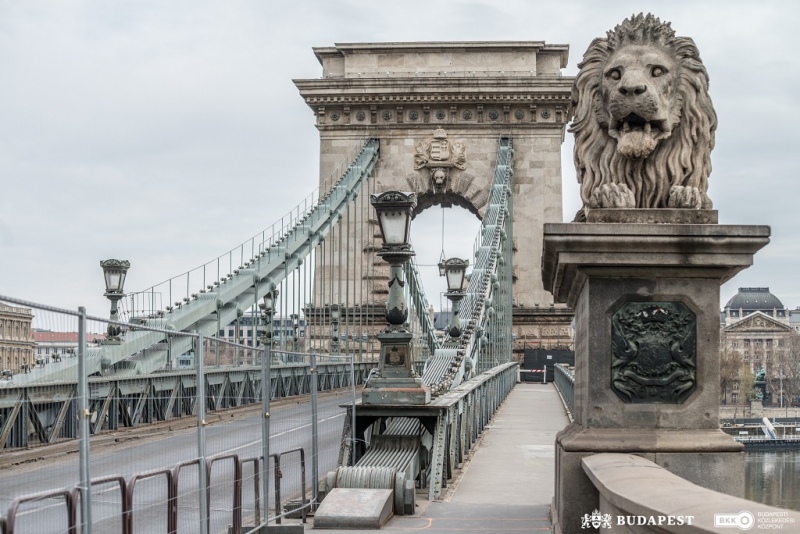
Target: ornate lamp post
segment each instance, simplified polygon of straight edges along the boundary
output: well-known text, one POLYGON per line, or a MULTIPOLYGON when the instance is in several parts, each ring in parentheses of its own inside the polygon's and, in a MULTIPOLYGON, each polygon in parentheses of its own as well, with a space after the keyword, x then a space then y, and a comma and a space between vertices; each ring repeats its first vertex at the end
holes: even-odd
POLYGON ((371 203, 377 214, 384 245, 377 254, 390 264, 389 292, 385 315, 388 323, 386 329, 377 336, 381 344, 379 374, 362 393, 362 403, 372 405, 420 405, 430 403, 430 389, 424 386, 413 370, 411 358, 411 344, 412 334, 405 325, 408 315, 408 310, 404 297, 405 280, 403 266, 414 254, 409 242, 410 223, 416 200, 415 194, 392 191, 371 196, 371 203))
POLYGON ((270 359, 272 346, 273 327, 274 304, 278 294, 278 289, 274 289, 263 296, 263 303, 258 304, 262 315, 262 320, 264 327, 262 334, 261 342, 266 348, 265 358, 270 359))
POLYGON ((439 263, 440 276, 445 276, 447 281, 448 291, 445 295, 452 304, 452 312, 451 321, 447 333, 452 338, 457 338, 462 334, 459 315, 460 302, 463 298, 465 294, 464 284, 466 271, 470 261, 457 258, 450 258, 439 263))
POLYGON ((299 350, 298 344, 299 340, 299 315, 293 312, 290 316, 293 332, 293 352, 298 352, 299 350))
MULTIPOLYGON (((104 294, 111 302, 110 321, 119 322, 118 311, 118 303, 125 295, 123 291, 127 271, 130 266, 130 262, 126 260, 109 259, 100 262, 104 275, 106 290, 104 294)), ((104 343, 113 344, 120 344, 121 327, 113 324, 109 324, 107 330, 107 335, 104 343)))
POLYGON ((329 350, 329 354, 336 355, 340 354, 340 338, 339 334, 340 312, 340 304, 330 304, 329 310, 331 325, 329 350))

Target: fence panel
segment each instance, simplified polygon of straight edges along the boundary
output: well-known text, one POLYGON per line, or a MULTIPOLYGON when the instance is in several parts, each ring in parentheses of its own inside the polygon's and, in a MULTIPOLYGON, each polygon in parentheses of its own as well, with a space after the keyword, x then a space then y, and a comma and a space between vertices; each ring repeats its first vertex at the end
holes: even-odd
MULTIPOLYGON (((89 475, 84 456, 70 454, 71 462, 58 461, 66 454, 78 452, 81 409, 85 400, 85 390, 78 387, 78 349, 81 320, 77 310, 64 310, 4 297, 0 297, 0 435, 0 466, 13 468, 0 470, 0 515, 5 515, 10 528, 15 532, 45 533, 63 532, 73 514, 78 522, 89 520, 92 516, 86 509, 82 515, 77 513, 77 495, 72 488, 81 487, 87 492, 89 475), (39 379, 44 376, 50 377, 52 386, 42 387, 39 379), (26 500, 23 496, 39 494, 50 492, 48 496, 26 500), (62 491, 53 492, 54 488, 66 488, 62 491)), ((86 332, 87 338, 94 339, 104 335, 99 332, 86 332)))
POLYGON ((263 418, 260 399, 263 392, 260 373, 256 372, 252 365, 260 366, 263 350, 249 346, 240 346, 223 340, 205 338, 205 364, 217 361, 217 354, 227 354, 235 356, 230 365, 218 369, 210 366, 206 367, 206 405, 208 409, 206 416, 205 439, 208 462, 210 532, 219 532, 239 521, 240 516, 253 518, 257 503, 253 489, 256 482, 252 459, 248 462, 249 466, 246 470, 242 464, 245 459, 259 458, 261 454, 261 441, 263 418), (250 362, 250 367, 243 367, 240 362, 250 362))
POLYGON ((0 324, 3 340, 24 343, 31 362, 1 359, 0 381, 0 435, 6 446, 0 449, 0 464, 16 466, 0 472, 0 520, 17 532, 64 532, 72 526, 82 532, 223 532, 230 525, 245 527, 263 524, 266 510, 271 523, 280 523, 285 515, 300 516, 311 510, 318 475, 336 468, 347 411, 345 406, 352 402, 354 382, 361 383, 373 365, 360 356, 320 356, 291 352, 277 346, 268 353, 256 341, 246 345, 136 323, 119 323, 86 315, 81 311, 59 310, 3 297, 4 305, 30 322, 19 324, 0 324), (262 364, 270 379, 262 385, 262 364), (29 463, 31 455, 44 459, 29 463), (268 470, 263 472, 265 450, 268 470), (268 393, 271 405, 262 397, 268 393))

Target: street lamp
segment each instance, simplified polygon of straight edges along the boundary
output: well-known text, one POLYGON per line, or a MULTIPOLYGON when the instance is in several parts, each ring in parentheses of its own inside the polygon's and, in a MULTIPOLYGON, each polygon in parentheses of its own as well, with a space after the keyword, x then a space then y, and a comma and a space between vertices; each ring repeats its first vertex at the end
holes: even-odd
POLYGON ((278 289, 273 289, 264 295, 263 302, 258 305, 261 310, 263 326, 261 342, 265 346, 266 350, 265 358, 270 359, 271 355, 273 330, 273 320, 275 300, 277 299, 278 293, 278 289))
POLYGON ((370 382, 370 387, 363 389, 362 403, 366 405, 421 405, 430 403, 430 389, 424 385, 412 368, 411 340, 413 336, 406 326, 408 311, 404 296, 404 265, 414 254, 409 241, 410 224, 416 201, 416 194, 391 191, 371 196, 371 203, 376 212, 384 244, 377 255, 390 264, 389 294, 386 305, 385 315, 388 325, 377 337, 381 344, 379 375, 370 382))
POLYGON ((394 191, 390 191, 376 195, 371 195, 371 203, 377 214, 383 242, 382 252, 388 249, 399 249, 411 251, 410 255, 414 256, 409 242, 410 226, 413 210, 416 205, 416 195, 412 193, 405 193, 394 191))
POLYGON ((292 313, 290 317, 292 323, 293 333, 293 352, 298 352, 299 330, 299 315, 296 313, 292 313))
POLYGON ((371 195, 371 203, 377 214, 383 240, 383 245, 377 255, 390 264, 389 292, 386 311, 386 318, 390 326, 402 327, 408 317, 408 311, 404 298, 404 278, 403 267, 406 261, 415 255, 409 242, 410 224, 413 210, 416 205, 416 195, 412 193, 406 193, 391 191, 376 195, 371 195))
POLYGON ((329 351, 330 354, 338 355, 340 352, 340 338, 339 334, 340 314, 340 304, 331 304, 329 307, 329 313, 331 324, 329 351))
POLYGON ((452 338, 457 338, 462 334, 459 315, 460 302, 465 295, 464 285, 466 270, 469 264, 469 260, 464 260, 457 258, 451 258, 439 262, 439 268, 440 276, 446 277, 449 292, 444 295, 451 301, 452 314, 450 324, 448 328, 448 335, 452 338))
MULTIPOLYGON (((110 321, 115 322, 119 322, 118 311, 118 301, 125 296, 123 290, 127 271, 130 266, 130 262, 126 260, 109 259, 109 260, 100 261, 100 265, 103 269, 106 288, 104 295, 111 301, 110 321)), ((120 326, 112 324, 108 324, 107 332, 105 343, 112 344, 117 344, 121 343, 120 337, 122 330, 120 326)))

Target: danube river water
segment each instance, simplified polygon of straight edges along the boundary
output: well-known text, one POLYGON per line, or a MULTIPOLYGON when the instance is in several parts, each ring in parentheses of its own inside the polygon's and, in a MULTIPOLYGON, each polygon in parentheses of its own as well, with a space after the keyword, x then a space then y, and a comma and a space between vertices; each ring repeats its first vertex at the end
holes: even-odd
POLYGON ((746 499, 771 505, 800 511, 800 449, 775 451, 746 451, 745 456, 745 495, 746 499))

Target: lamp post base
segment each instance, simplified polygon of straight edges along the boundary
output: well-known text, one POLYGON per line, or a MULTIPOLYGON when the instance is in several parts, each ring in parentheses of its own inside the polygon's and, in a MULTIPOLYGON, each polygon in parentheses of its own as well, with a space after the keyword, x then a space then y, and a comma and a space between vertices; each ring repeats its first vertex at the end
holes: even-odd
POLYGON ((370 381, 370 387, 364 389, 362 393, 362 403, 366 405, 422 405, 429 404, 431 400, 430 388, 423 385, 421 378, 377 378, 370 381))

